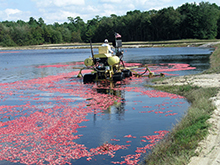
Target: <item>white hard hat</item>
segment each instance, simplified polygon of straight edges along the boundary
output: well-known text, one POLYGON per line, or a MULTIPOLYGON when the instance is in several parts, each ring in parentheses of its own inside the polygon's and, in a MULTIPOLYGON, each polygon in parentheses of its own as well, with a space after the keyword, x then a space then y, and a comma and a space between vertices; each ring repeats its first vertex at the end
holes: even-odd
POLYGON ((108 39, 105 39, 104 42, 107 43, 108 43, 108 39))

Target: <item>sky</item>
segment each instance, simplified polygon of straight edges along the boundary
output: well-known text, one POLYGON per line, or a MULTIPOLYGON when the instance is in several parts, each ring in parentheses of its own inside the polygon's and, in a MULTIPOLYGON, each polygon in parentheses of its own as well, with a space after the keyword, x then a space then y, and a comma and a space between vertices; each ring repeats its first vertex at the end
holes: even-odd
MULTIPOLYGON (((69 22, 67 18, 72 17, 74 18, 78 16, 83 19, 84 23, 96 17, 97 15, 101 17, 105 16, 108 17, 112 14, 116 14, 117 16, 121 16, 125 15, 129 11, 140 10, 141 12, 148 11, 153 9, 158 10, 169 7, 171 6, 175 8, 175 9, 183 4, 188 3, 199 3, 203 0, 187 0, 189 1, 183 0, 0 0, 0 22, 8 20, 9 21, 13 21, 22 20, 28 22, 30 17, 34 18, 38 21, 41 16, 46 24, 52 24, 56 22, 61 24, 65 22, 69 22)), ((215 3, 220 7, 220 0, 211 0, 203 2, 215 3)))

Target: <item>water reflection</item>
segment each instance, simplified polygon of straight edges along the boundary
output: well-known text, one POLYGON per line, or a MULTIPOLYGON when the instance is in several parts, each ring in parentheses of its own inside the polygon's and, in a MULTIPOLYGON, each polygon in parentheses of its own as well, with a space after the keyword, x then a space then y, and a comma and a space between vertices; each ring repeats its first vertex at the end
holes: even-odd
MULTIPOLYGON (((125 86, 125 82, 122 81, 118 83, 118 82, 116 83, 109 81, 104 83, 102 82, 96 82, 96 88, 95 88, 98 94, 99 93, 104 94, 117 96, 117 97, 121 99, 121 101, 119 102, 115 102, 114 106, 111 106, 107 108, 107 109, 102 112, 105 114, 112 114, 112 113, 116 114, 116 120, 124 120, 125 108, 125 101, 126 103, 125 96, 125 90, 117 90, 120 88, 124 86, 125 86)), ((111 115, 109 115, 109 119, 107 120, 111 120, 111 115)), ((94 117, 94 122, 96 118, 94 117)), ((93 115, 95 116, 97 114, 93 115)))

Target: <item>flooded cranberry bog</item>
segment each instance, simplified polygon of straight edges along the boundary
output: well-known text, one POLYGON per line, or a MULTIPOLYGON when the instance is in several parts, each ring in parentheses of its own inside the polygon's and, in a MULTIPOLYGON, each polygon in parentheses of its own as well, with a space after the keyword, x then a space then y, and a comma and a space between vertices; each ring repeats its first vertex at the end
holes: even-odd
MULTIPOLYGON (((82 78, 77 78, 78 71, 71 68, 83 66, 83 60, 90 55, 90 50, 86 49, 77 49, 67 50, 30 50, 8 51, 0 51, 0 68, 1 72, 0 79, 0 164, 135 164, 140 163, 142 159, 158 141, 164 137, 172 127, 184 114, 189 106, 189 103, 181 96, 160 91, 144 87, 144 84, 149 83, 148 77, 143 77, 139 78, 133 77, 117 83, 113 86, 106 84, 82 84, 82 78)), ((124 59, 127 66, 139 65, 144 63, 149 64, 149 68, 155 73, 159 73, 163 72, 166 76, 174 76, 198 73, 208 68, 209 64, 209 56, 213 49, 197 48, 131 48, 125 50, 125 55, 124 59)), ((84 70, 84 74, 90 72, 89 70, 84 70)), ((139 69, 138 72, 142 72, 145 70, 139 69)))

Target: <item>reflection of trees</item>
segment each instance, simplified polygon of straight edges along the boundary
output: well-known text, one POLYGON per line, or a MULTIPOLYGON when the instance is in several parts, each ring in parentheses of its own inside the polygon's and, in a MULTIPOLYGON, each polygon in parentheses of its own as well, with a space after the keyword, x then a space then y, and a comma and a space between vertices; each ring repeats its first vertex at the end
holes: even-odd
POLYGON ((122 102, 123 103, 121 103, 117 106, 116 107, 116 111, 117 117, 116 115, 117 119, 118 120, 124 120, 123 116, 124 118, 125 108, 125 98, 124 100, 125 91, 120 91, 123 93, 122 102))
POLYGON ((144 57, 144 56, 133 59, 126 60, 127 63, 135 63, 148 64, 152 64, 169 63, 188 63, 186 64, 193 63, 207 63, 207 61, 209 61, 210 54, 183 54, 177 55, 179 54, 174 55, 170 55, 166 54, 168 55, 164 55, 150 56, 144 57))

